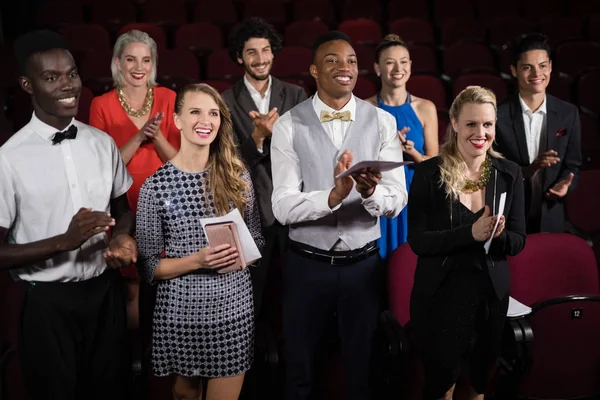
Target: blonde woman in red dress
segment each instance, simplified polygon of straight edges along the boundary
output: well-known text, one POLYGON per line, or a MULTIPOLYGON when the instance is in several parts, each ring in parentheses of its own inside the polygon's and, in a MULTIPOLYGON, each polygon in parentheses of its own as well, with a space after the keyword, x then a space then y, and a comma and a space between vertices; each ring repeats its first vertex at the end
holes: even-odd
MULTIPOLYGON (((89 124, 109 134, 115 141, 120 150, 121 155, 134 182, 127 194, 132 211, 136 212, 139 192, 143 182, 161 166, 175 155, 179 148, 180 134, 173 121, 174 106, 176 94, 170 89, 156 85, 157 53, 156 43, 147 33, 133 30, 121 35, 115 43, 111 68, 115 88, 107 93, 94 99, 91 105, 89 124)), ((122 270, 124 276, 128 281, 128 325, 131 331, 137 329, 139 322, 139 280, 134 265, 122 270)))

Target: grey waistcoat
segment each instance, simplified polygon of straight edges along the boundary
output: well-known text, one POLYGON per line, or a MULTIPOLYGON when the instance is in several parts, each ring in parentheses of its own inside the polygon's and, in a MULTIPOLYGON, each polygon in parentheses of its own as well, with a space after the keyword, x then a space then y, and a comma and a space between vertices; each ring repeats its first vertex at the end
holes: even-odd
MULTIPOLYGON (((339 156, 347 149, 353 152, 353 164, 367 160, 378 160, 381 144, 376 107, 366 102, 356 98, 356 116, 347 132, 340 151, 336 148, 315 112, 312 101, 305 101, 291 110, 293 135, 293 147, 298 156, 303 184, 301 190, 305 192, 328 190, 334 186, 334 177, 333 172, 339 156)), ((324 250, 330 250, 340 238, 351 249, 357 249, 380 237, 379 219, 370 215, 361 203, 361 196, 354 188, 351 193, 342 203, 341 207, 329 215, 318 220, 299 223, 290 225, 290 239, 302 243, 324 250)))

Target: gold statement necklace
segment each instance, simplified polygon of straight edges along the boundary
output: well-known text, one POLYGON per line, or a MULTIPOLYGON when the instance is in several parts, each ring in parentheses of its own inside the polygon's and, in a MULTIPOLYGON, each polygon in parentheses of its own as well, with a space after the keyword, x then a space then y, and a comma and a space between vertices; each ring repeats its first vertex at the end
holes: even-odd
POLYGON ((482 165, 482 169, 480 177, 477 181, 466 180, 465 184, 463 188, 464 191, 475 192, 481 190, 485 188, 489 180, 491 173, 491 165, 492 167, 491 158, 487 155, 482 165))
POLYGON ((121 89, 118 87, 117 92, 118 98, 122 107, 127 113, 129 115, 133 117, 141 117, 149 113, 152 107, 154 98, 153 93, 153 88, 149 88, 144 101, 142 108, 138 110, 133 109, 127 102, 121 89))

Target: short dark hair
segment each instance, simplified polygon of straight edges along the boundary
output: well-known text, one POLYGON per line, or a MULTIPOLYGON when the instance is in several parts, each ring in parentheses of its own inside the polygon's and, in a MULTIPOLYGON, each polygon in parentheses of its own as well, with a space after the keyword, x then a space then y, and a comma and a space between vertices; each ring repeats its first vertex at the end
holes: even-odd
POLYGON ((535 50, 545 50, 547 53, 549 58, 551 59, 551 48, 547 36, 541 33, 528 33, 520 36, 509 46, 511 57, 511 65, 516 67, 519 60, 522 54, 528 51, 535 50))
POLYGON ((232 32, 228 41, 228 53, 233 62, 240 65, 238 62, 238 58, 242 58, 243 50, 246 42, 253 38, 263 38, 269 41, 273 55, 276 56, 282 48, 282 38, 276 31, 273 26, 266 22, 263 18, 253 17, 242 22, 239 27, 232 32))
POLYGON ((340 40, 345 41, 351 45, 351 39, 344 33, 340 31, 335 30, 333 31, 329 31, 317 37, 314 42, 312 47, 313 59, 313 63, 315 60, 316 54, 319 48, 324 44, 331 41, 340 40))
POLYGON ((50 30, 37 30, 25 34, 16 39, 14 45, 14 52, 18 65, 20 74, 24 76, 27 75, 27 66, 30 59, 34 54, 40 53, 56 49, 61 49, 68 50, 68 42, 59 34, 50 30))

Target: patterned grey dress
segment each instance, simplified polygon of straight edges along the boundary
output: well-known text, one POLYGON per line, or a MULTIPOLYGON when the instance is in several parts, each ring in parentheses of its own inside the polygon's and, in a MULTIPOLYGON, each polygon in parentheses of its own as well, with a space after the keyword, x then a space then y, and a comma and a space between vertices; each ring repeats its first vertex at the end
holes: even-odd
MULTIPOLYGON (((252 288, 249 269, 224 274, 203 270, 168 280, 154 281, 154 272, 162 257, 169 258, 183 258, 196 252, 209 245, 199 219, 216 216, 216 210, 206 184, 208 170, 198 173, 182 172, 169 161, 144 182, 140 192, 137 213, 137 228, 136 237, 139 249, 138 271, 142 279, 158 285, 153 322, 152 356, 153 372, 157 377, 175 374, 184 376, 223 377, 238 375, 248 370, 253 362, 254 330, 253 301, 252 288)), ((244 219, 259 249, 264 245, 259 214, 249 174, 245 172, 243 176, 250 188, 244 213, 244 219)))

